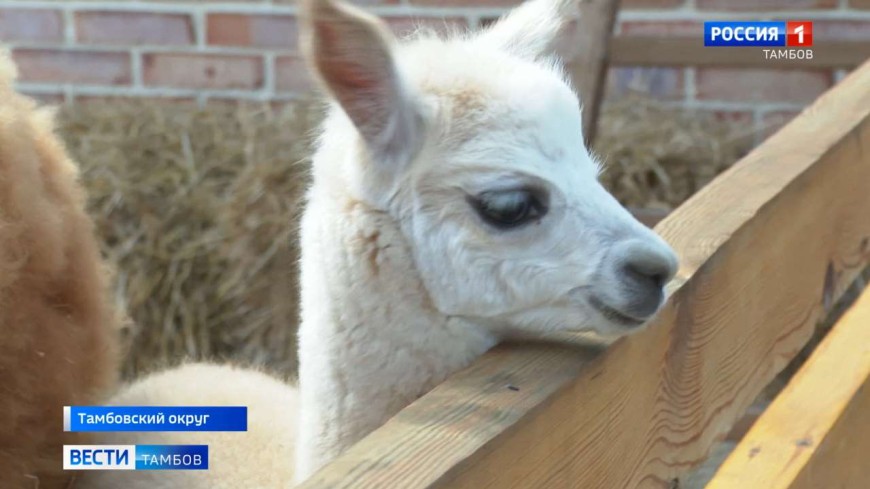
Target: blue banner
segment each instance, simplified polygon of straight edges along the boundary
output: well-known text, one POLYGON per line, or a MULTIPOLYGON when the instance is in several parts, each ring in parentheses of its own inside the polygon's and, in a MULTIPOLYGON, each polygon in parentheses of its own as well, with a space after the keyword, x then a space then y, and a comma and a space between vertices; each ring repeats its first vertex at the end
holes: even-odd
POLYGON ((227 431, 247 431, 247 407, 235 406, 221 406, 217 407, 199 406, 69 406, 64 408, 64 430, 71 432, 135 432, 158 431, 175 432, 179 431, 202 432, 227 431))
POLYGON ((204 445, 135 445, 135 470, 208 470, 208 446, 204 445))
POLYGON ((63 470, 205 470, 209 469, 208 456, 208 446, 204 445, 64 445, 63 450, 63 470))
POLYGON ((704 46, 713 46, 765 47, 786 46, 787 37, 786 32, 786 22, 778 21, 705 21, 704 26, 704 46))

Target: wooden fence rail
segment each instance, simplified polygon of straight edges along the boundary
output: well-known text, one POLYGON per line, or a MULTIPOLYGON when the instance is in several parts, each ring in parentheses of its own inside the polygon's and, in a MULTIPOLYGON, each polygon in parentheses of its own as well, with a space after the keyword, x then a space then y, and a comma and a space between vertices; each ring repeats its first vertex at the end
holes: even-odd
POLYGON ((573 336, 530 344, 500 346, 414 403, 302 485, 306 488, 602 488, 671 487, 676 478, 703 460, 711 448, 764 387, 808 341, 816 323, 870 258, 870 63, 865 63, 791 122, 657 225, 656 229, 674 246, 683 261, 668 302, 658 320, 649 329, 618 341, 602 353, 573 336))
POLYGON ((760 417, 707 486, 706 489, 778 489, 849 488, 862 489, 870 487, 870 465, 867 460, 870 449, 870 289, 867 289, 852 308, 838 322, 786 388, 760 417))

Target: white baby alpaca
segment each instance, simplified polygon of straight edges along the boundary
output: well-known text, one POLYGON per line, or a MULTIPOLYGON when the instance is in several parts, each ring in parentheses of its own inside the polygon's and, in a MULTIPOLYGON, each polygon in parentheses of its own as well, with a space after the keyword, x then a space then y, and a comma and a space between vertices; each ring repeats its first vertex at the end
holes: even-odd
POLYGON ((583 145, 579 104, 554 60, 547 57, 559 29, 571 13, 571 2, 539 0, 528 3, 481 35, 444 41, 429 36, 398 46, 380 21, 344 4, 326 1, 313 3, 304 44, 318 74, 337 103, 325 125, 320 147, 314 158, 314 180, 302 226, 302 322, 300 330, 300 420, 296 471, 300 481, 455 371, 467 365, 511 331, 541 332, 582 328, 611 333, 627 332, 653 315, 662 301, 662 287, 675 271, 676 259, 667 244, 631 217, 597 182, 598 167, 583 145))

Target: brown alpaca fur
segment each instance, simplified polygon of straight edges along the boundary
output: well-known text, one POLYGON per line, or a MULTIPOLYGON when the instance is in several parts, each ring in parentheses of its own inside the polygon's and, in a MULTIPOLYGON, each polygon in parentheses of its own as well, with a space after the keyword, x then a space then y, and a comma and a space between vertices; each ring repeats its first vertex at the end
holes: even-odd
POLYGON ((87 443, 87 437, 63 432, 63 406, 96 403, 115 380, 117 353, 117 317, 110 302, 106 273, 91 222, 84 209, 84 193, 78 181, 78 171, 53 131, 53 113, 37 107, 33 101, 14 93, 12 85, 16 69, 0 49, 0 489, 67 487, 73 474, 62 470, 62 444, 87 443))

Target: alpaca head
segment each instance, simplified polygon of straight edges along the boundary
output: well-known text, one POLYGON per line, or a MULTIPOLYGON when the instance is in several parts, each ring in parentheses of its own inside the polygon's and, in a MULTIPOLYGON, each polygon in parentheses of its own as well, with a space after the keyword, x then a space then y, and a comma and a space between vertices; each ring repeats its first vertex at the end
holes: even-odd
POLYGON ((677 259, 668 245, 626 212, 598 181, 599 166, 582 141, 580 105, 555 60, 548 54, 573 2, 556 0, 532 0, 481 33, 442 39, 425 34, 403 43, 396 42, 381 21, 353 7, 331 0, 309 2, 303 27, 303 45, 316 74, 335 103, 323 137, 323 145, 341 148, 330 175, 342 175, 342 188, 363 202, 392 216, 404 234, 432 303, 445 315, 462 317, 502 332, 590 329, 605 333, 625 333, 650 320, 663 302, 663 287, 674 275, 677 259))

